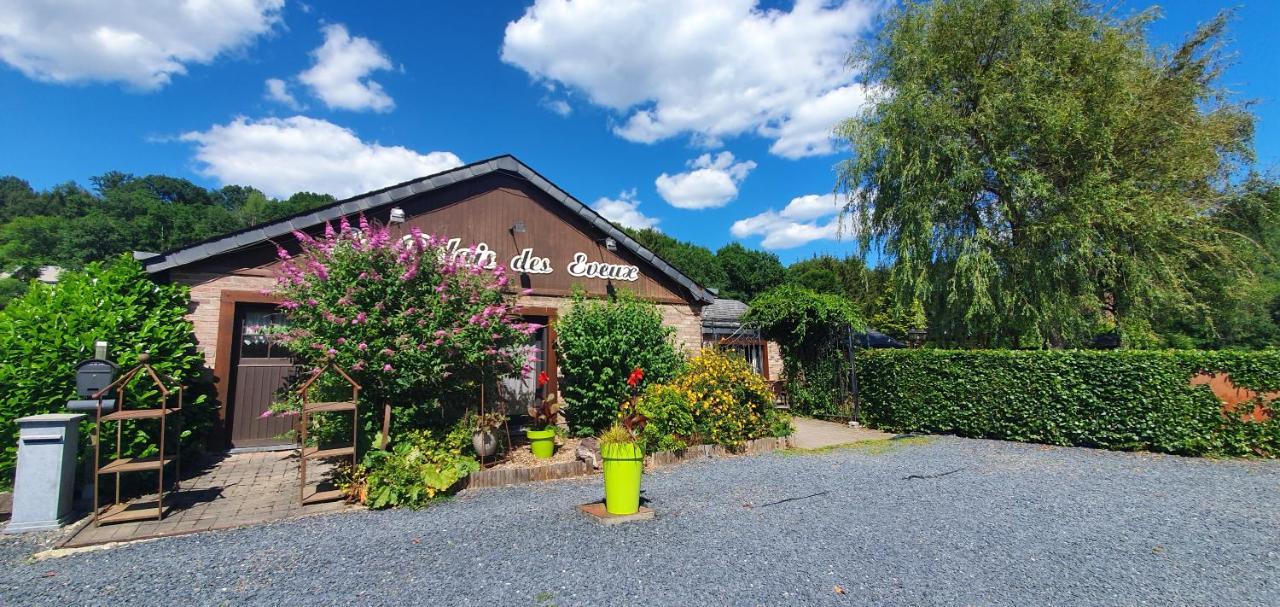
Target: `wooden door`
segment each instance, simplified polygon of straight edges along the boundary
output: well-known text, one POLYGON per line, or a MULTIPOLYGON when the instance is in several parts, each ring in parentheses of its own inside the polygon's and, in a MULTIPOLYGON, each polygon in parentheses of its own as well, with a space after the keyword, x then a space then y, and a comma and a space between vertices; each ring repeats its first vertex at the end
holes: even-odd
POLYGON ((267 447, 292 444, 292 440, 279 437, 291 429, 297 420, 296 416, 263 416, 269 407, 292 382, 296 367, 288 351, 278 342, 277 333, 285 327, 285 316, 271 304, 237 304, 236 309, 231 383, 229 392, 231 396, 230 441, 233 448, 267 447))
POLYGON ((525 316, 522 320, 543 325, 529 339, 527 344, 535 359, 532 371, 527 377, 514 376, 500 379, 498 383, 498 396, 499 406, 498 411, 513 416, 525 415, 529 406, 540 403, 547 393, 547 386, 539 386, 537 380, 540 373, 554 374, 555 370, 549 363, 553 358, 549 336, 548 317, 542 316, 525 316))

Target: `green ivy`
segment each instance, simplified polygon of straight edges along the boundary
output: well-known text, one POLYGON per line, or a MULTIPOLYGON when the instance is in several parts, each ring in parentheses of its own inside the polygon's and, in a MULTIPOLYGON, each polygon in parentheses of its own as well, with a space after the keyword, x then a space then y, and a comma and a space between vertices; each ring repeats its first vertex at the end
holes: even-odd
POLYGON ((843 337, 851 330, 862 330, 865 326, 860 315, 850 300, 837 295, 816 292, 797 285, 784 285, 765 293, 754 299, 744 320, 747 325, 758 330, 761 336, 778 344, 783 361, 786 387, 793 411, 807 415, 841 415, 847 411, 840 387, 850 370, 844 351, 843 337))
POLYGON ((589 436, 615 423, 619 406, 630 395, 627 377, 637 367, 645 370, 641 387, 673 378, 684 362, 673 343, 674 329, 664 325, 660 312, 654 304, 642 301, 627 293, 620 293, 614 300, 591 300, 579 293, 575 295, 572 308, 556 322, 558 364, 562 380, 559 387, 566 404, 565 413, 570 429, 579 436, 589 436))
POLYGON ((956 434, 961 436, 1122 450, 1144 450, 1189 455, 1239 456, 1252 455, 1280 456, 1280 419, 1257 423, 1222 411, 1222 404, 1206 385, 1190 385, 1190 378, 1201 372, 1229 374, 1236 385, 1262 393, 1280 391, 1280 350, 1253 351, 1023 351, 871 350, 861 352, 856 360, 864 421, 874 427, 897 432, 913 431, 956 434))
MULTIPOLYGON (((95 340, 104 340, 110 343, 110 356, 124 371, 137 364, 139 354, 149 351, 154 368, 181 380, 188 389, 182 421, 187 446, 199 446, 199 439, 212 425, 212 399, 207 398, 209 386, 198 382, 205 359, 196 351, 192 324, 185 318, 189 303, 186 286, 152 283, 138 262, 127 256, 108 263, 91 263, 81 272, 64 272, 56 285, 33 283, 25 295, 10 302, 0 314, 0 442, 0 486, 10 486, 16 460, 17 418, 35 414, 65 412, 66 401, 75 397, 75 364, 93 356, 95 340)), ((125 456, 150 455, 155 449, 154 422, 126 422, 125 456)), ((127 393, 131 407, 157 406, 160 395, 141 379, 133 384, 139 390, 127 393)), ((92 425, 85 423, 80 432, 86 442, 92 425)))

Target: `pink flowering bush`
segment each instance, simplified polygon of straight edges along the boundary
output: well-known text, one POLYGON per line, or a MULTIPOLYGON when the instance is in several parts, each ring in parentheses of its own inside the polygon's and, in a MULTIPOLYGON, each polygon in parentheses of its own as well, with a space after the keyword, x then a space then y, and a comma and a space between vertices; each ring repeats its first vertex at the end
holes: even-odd
POLYGON ((356 229, 344 218, 336 228, 327 224, 321 238, 294 232, 302 248, 295 256, 280 247, 281 264, 276 291, 290 319, 290 328, 282 337, 297 357, 316 368, 332 360, 361 384, 365 431, 379 430, 383 402, 393 405, 393 432, 428 426, 428 415, 444 402, 473 402, 478 400, 480 383, 498 377, 532 372, 524 345, 539 326, 522 322, 507 292, 508 276, 503 266, 485 267, 468 248, 449 254, 442 239, 413 230, 398 239, 387 226, 370 224, 362 216, 356 229))

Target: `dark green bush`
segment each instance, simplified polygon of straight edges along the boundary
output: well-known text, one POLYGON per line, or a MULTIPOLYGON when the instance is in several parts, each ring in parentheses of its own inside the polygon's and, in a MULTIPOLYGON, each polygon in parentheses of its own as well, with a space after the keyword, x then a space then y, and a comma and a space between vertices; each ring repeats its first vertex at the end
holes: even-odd
MULTIPOLYGON (((0 487, 11 484, 16 457, 16 417, 65 411, 66 401, 75 397, 75 364, 92 356, 96 339, 110 342, 111 357, 124 371, 136 364, 140 353, 149 351, 154 368, 181 380, 189 387, 182 422, 188 433, 186 445, 195 445, 212 423, 211 399, 207 399, 207 384, 195 385, 205 361, 196 350, 191 323, 185 319, 189 303, 185 286, 156 284, 149 279, 138 262, 126 256, 107 264, 93 262, 81 272, 64 272, 56 285, 33 283, 30 289, 0 312, 0 442, 0 487)), ((152 451, 154 422, 126 422, 125 442, 126 456, 148 455, 152 451)), ((141 392, 148 383, 138 380, 139 391, 129 393, 131 407, 156 406, 159 394, 152 390, 141 392)), ((88 435, 89 425, 82 427, 82 437, 88 435)))
POLYGON ((1124 450, 1146 450, 1188 455, 1255 455, 1280 456, 1280 421, 1252 422, 1222 411, 1222 404, 1207 386, 1188 383, 1198 372, 1228 373, 1236 385, 1264 393, 1280 390, 1280 350, 1248 352, 1210 351, 1019 351, 873 350, 861 352, 856 360, 864 421, 874 427, 892 431, 950 432, 961 436, 1124 450))
POLYGON ((577 294, 569 311, 556 322, 558 363, 561 376, 560 391, 567 405, 564 412, 571 430, 579 436, 590 436, 616 422, 619 405, 631 394, 626 377, 637 367, 645 370, 641 387, 670 380, 684 361, 673 344, 674 329, 664 325, 659 311, 654 304, 641 301, 624 292, 612 300, 593 300, 577 294))

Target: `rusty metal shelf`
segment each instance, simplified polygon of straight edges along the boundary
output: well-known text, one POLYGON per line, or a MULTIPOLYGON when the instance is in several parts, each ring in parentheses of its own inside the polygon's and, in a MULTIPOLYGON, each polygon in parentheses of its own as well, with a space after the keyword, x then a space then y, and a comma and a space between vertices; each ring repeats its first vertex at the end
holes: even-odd
POLYGON ((355 450, 354 446, 347 446, 345 447, 337 447, 325 449, 321 449, 317 447, 307 447, 302 449, 302 457, 305 459, 314 459, 343 456, 351 456, 355 454, 355 450))
POLYGON ((169 507, 162 508, 155 502, 126 504, 113 504, 97 515, 97 522, 101 524, 121 523, 147 520, 161 520, 169 507))
POLYGON ((336 402, 322 402, 308 403, 304 405, 304 411, 308 413, 340 411, 354 411, 356 408, 356 403, 351 401, 338 401, 336 402))
POLYGON ((133 409, 116 411, 101 417, 101 421, 111 421, 159 418, 177 412, 177 408, 155 408, 153 409, 133 409))
POLYGON ((152 456, 143 458, 124 458, 115 460, 105 465, 101 466, 98 470, 98 474, 105 474, 129 472, 152 470, 157 470, 177 460, 173 455, 162 459, 158 456, 152 456))
POLYGON ((341 490, 324 490, 326 491, 315 490, 308 494, 302 496, 302 505, 334 501, 344 499, 345 495, 341 490))

